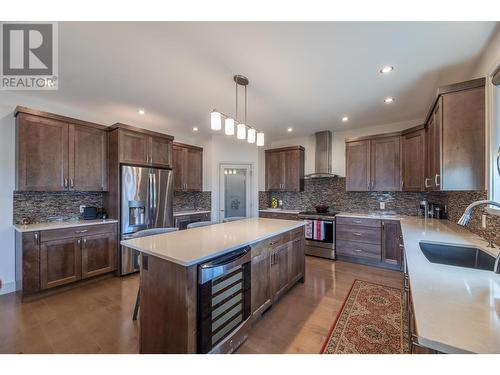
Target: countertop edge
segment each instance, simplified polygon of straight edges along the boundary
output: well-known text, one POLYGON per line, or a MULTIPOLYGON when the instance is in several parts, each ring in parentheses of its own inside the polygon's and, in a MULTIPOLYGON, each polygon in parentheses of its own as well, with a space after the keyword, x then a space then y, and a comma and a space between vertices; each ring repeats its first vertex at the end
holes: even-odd
POLYGON ((74 223, 64 222, 45 223, 27 224, 29 225, 13 224, 12 226, 16 232, 21 233, 26 233, 40 231, 59 229, 71 228, 83 226, 93 226, 98 225, 118 223, 118 220, 114 219, 105 219, 107 220, 95 221, 91 220, 87 222, 72 222, 74 223))
POLYGON ((200 263, 206 260, 212 259, 216 257, 235 250, 242 247, 247 246, 286 232, 304 226, 306 222, 300 222, 298 221, 292 225, 285 230, 278 231, 269 233, 256 239, 235 245, 202 257, 196 259, 188 262, 184 262, 177 259, 166 256, 150 251, 144 249, 134 245, 130 246, 127 242, 132 240, 126 240, 120 241, 120 244, 127 247, 149 255, 175 263, 184 267, 189 267, 200 263))

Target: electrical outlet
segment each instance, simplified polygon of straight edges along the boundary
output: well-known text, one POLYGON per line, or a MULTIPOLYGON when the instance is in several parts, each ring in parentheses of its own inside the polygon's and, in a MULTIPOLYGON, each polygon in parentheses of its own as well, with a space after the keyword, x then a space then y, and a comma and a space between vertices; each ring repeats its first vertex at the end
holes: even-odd
POLYGON ((80 214, 83 214, 84 210, 84 208, 87 206, 83 205, 80 205, 79 208, 80 214))
POLYGON ((384 202, 379 202, 380 204, 380 208, 381 210, 385 210, 386 206, 386 203, 384 202))
POLYGON ((484 213, 482 216, 482 228, 485 229, 487 228, 487 217, 484 213))

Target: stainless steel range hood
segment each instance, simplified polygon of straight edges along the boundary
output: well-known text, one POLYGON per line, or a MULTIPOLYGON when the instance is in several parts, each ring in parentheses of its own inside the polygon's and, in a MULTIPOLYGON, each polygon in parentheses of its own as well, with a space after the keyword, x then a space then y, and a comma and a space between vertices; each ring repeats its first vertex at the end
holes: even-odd
POLYGON ((336 175, 331 173, 331 163, 332 135, 331 131, 323 131, 315 133, 316 142, 315 143, 315 172, 305 176, 306 179, 321 178, 327 178, 336 177, 336 175))

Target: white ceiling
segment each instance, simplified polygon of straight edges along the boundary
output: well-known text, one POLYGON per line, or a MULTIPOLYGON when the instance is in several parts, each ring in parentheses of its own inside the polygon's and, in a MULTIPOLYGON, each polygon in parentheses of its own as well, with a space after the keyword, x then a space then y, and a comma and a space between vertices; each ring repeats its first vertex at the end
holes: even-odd
POLYGON ((495 22, 387 22, 243 23, 195 22, 131 23, 59 23, 59 90, 54 92, 29 92, 32 99, 56 102, 63 107, 76 108, 90 120, 109 125, 117 121, 169 133, 189 133, 193 126, 199 126, 201 134, 209 135, 209 115, 212 108, 234 115, 234 74, 245 74, 250 80, 248 91, 248 123, 264 130, 268 139, 286 136, 286 127, 294 127, 294 136, 310 134, 317 130, 355 128, 424 118, 438 85, 468 79, 474 64, 495 28, 495 22), (395 70, 386 76, 378 73, 384 64, 395 65, 395 70), (396 97, 392 105, 382 104, 386 96, 396 97), (344 114, 351 120, 346 124, 339 121, 344 114), (143 117, 137 113, 139 107, 147 111, 143 117))

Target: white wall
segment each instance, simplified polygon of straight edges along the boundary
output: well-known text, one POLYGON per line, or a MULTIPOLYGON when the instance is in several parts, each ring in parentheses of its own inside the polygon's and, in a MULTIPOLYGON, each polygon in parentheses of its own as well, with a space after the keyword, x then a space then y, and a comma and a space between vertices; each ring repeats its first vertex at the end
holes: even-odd
POLYGON ((490 40, 486 47, 484 51, 480 56, 473 70, 472 78, 476 78, 483 77, 490 73, 494 67, 498 65, 500 57, 500 26, 498 26, 496 31, 490 40))
MULTIPOLYGON (((348 138, 386 133, 403 130, 420 124, 421 120, 411 120, 409 121, 380 125, 376 125, 368 127, 339 131, 333 131, 332 140, 332 173, 336 174, 340 176, 345 176, 345 139, 348 138)), ((305 174, 313 173, 315 165, 315 138, 312 134, 311 136, 291 138, 278 141, 271 142, 268 148, 282 147, 296 145, 302 145, 305 149, 305 174)))

